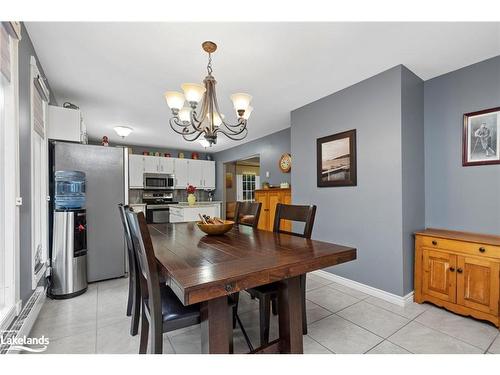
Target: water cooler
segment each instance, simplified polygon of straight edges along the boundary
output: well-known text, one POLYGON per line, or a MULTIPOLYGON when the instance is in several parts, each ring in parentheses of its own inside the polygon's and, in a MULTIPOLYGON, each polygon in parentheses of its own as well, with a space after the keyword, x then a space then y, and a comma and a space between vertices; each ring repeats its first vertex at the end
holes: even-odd
POLYGON ((87 244, 85 198, 85 173, 77 171, 66 171, 56 171, 54 175, 55 201, 53 213, 51 268, 51 278, 49 296, 57 299, 70 298, 84 293, 87 289, 87 244))

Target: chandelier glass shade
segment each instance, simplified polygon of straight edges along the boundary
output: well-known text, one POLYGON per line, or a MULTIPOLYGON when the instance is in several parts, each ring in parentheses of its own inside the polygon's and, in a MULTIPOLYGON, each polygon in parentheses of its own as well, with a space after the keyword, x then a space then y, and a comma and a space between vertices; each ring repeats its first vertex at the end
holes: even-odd
POLYGON ((202 44, 203 50, 209 54, 207 69, 208 74, 203 81, 203 84, 193 83, 185 83, 181 85, 183 92, 169 91, 165 92, 165 99, 172 112, 172 116, 169 121, 170 127, 188 141, 195 141, 203 135, 210 146, 216 143, 218 134, 223 134, 232 140, 242 140, 248 135, 247 122, 253 109, 250 105, 253 96, 245 93, 234 93, 231 97, 238 121, 234 124, 226 122, 224 115, 220 111, 215 88, 216 81, 213 75, 211 54, 218 48, 215 43, 208 41, 202 44))

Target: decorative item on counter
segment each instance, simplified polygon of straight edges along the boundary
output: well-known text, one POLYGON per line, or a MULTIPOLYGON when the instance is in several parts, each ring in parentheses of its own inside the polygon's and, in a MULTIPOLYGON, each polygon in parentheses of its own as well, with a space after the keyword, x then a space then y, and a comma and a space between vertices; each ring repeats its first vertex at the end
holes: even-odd
POLYGON ((270 186, 269 182, 266 181, 262 183, 262 188, 265 189, 269 189, 270 187, 270 186))
POLYGON ((194 194, 196 190, 196 187, 192 185, 188 185, 186 190, 188 195, 187 199, 190 206, 193 206, 196 202, 196 197, 194 194))
POLYGON ((149 156, 154 156, 154 152, 150 151, 152 152, 149 152, 149 156))
POLYGON ((191 157, 193 160, 198 160, 199 158, 199 154, 196 152, 192 152, 191 157))
POLYGON ((169 153, 164 153, 164 157, 171 157, 171 154, 169 153))
POLYGON ((213 158, 211 154, 207 154, 206 156, 206 160, 211 161, 213 160, 213 158))
POLYGON ((149 152, 145 151, 143 151, 142 154, 144 156, 148 156, 149 154, 149 152))
POLYGON ((291 185, 287 182, 281 182, 280 184, 280 188, 284 189, 288 189, 290 186, 291 185))
POLYGON ((183 152, 179 152, 178 157, 179 158, 183 159, 185 157, 183 152))
POLYGON ((160 152, 155 152, 155 156, 158 157, 160 156, 160 152))
POLYGON ((106 146, 105 147, 109 146, 109 140, 107 136, 103 136, 102 139, 102 143, 101 141, 102 146, 106 146))

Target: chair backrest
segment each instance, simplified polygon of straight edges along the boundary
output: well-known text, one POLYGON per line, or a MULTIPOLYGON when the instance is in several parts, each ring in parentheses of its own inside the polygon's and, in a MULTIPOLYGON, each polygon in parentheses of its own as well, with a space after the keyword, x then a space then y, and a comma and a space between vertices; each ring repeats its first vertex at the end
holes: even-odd
POLYGON ((237 224, 250 226, 254 228, 258 226, 262 204, 259 202, 242 202, 238 201, 236 204, 235 215, 235 221, 237 224))
POLYGON ((235 217, 236 202, 227 202, 226 205, 226 219, 229 220, 233 220, 235 217))
POLYGON ((147 300, 151 316, 159 322, 161 321, 161 301, 159 283, 159 278, 157 265, 149 230, 143 212, 138 213, 128 210, 126 216, 129 226, 137 263, 138 268, 137 272, 140 282, 141 293, 143 300, 147 300))
POLYGON ((124 205, 120 203, 118 207, 122 224, 124 228, 124 233, 126 241, 127 251, 128 255, 129 271, 130 275, 134 280, 136 277, 137 268, 136 261, 136 257, 131 236, 129 227, 126 216, 126 211, 130 210, 130 207, 128 205, 124 205))
POLYGON ((273 231, 281 233, 285 233, 310 239, 312 234, 316 210, 316 205, 289 205, 277 203, 273 231), (292 221, 305 222, 303 233, 298 233, 281 230, 280 225, 282 219, 292 221))

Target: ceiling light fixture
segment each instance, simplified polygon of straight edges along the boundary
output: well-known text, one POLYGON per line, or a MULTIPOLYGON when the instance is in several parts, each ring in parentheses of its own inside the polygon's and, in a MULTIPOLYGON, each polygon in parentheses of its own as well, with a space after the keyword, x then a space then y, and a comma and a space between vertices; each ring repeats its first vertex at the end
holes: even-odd
POLYGON ((237 93, 230 96, 238 119, 237 123, 233 125, 226 122, 222 113, 220 112, 215 89, 216 80, 212 74, 212 61, 211 54, 216 51, 217 45, 211 41, 207 41, 202 44, 203 50, 208 53, 208 63, 207 68, 208 74, 203 81, 203 85, 196 83, 185 83, 181 85, 184 93, 169 91, 165 92, 165 99, 172 112, 173 117, 169 120, 170 125, 175 132, 182 135, 185 140, 190 141, 196 141, 202 134, 209 146, 216 143, 218 133, 221 133, 233 140, 241 140, 245 138, 248 132, 247 127, 247 121, 253 109, 250 104, 253 97, 245 93, 237 93), (197 113, 197 107, 200 102, 200 114, 197 113), (186 100, 189 106, 184 106, 186 100))
POLYGON ((201 145, 202 147, 206 148, 210 146, 210 143, 205 139, 199 139, 198 141, 201 145))
POLYGON ((129 127, 123 126, 118 126, 113 128, 114 130, 117 134, 119 136, 123 139, 129 135, 133 132, 133 129, 129 127))

